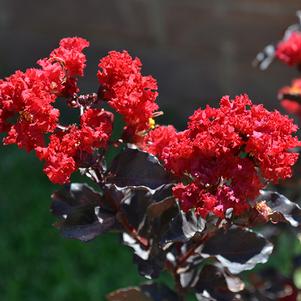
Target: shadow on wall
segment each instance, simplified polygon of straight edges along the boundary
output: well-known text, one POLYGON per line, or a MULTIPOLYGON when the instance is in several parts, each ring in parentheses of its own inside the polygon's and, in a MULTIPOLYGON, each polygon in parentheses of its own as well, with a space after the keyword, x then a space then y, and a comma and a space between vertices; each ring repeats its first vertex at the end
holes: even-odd
POLYGON ((30 67, 38 58, 46 56, 57 44, 61 37, 78 35, 90 40, 91 46, 88 52, 88 67, 81 86, 85 92, 94 91, 97 84, 96 73, 98 59, 112 49, 128 49, 132 55, 138 55, 144 64, 144 73, 151 74, 158 79, 160 96, 159 103, 166 112, 165 121, 178 120, 178 125, 184 125, 186 117, 197 107, 209 102, 215 104, 222 95, 229 94, 233 96, 246 91, 255 102, 262 102, 271 108, 279 106, 276 99, 277 89, 290 81, 295 72, 279 64, 273 65, 271 69, 263 73, 250 67, 255 54, 267 44, 280 38, 284 28, 296 21, 295 11, 300 8, 300 0, 214 0, 210 1, 194 0, 99 0, 73 1, 69 0, 37 1, 0 0, 0 77, 7 76, 16 69, 30 67))

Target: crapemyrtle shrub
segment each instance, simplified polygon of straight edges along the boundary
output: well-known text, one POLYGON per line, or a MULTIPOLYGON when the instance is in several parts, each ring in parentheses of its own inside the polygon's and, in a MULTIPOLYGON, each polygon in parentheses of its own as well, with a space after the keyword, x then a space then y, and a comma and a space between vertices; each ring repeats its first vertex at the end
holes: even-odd
MULTIPOLYGON (((149 280, 140 286, 121 289, 106 296, 107 301, 145 300, 164 301, 185 300, 188 294, 194 294, 197 300, 233 301, 238 300, 296 300, 298 291, 291 279, 271 270, 252 273, 248 281, 244 282, 241 276, 244 271, 252 270, 257 264, 266 263, 273 251, 274 232, 265 230, 284 224, 298 230, 301 220, 301 210, 299 205, 278 192, 272 190, 272 186, 292 177, 292 169, 297 161, 300 142, 296 135, 298 127, 290 118, 276 111, 268 111, 263 105, 253 103, 245 93, 232 99, 228 96, 222 97, 218 108, 207 106, 196 110, 188 119, 186 128, 179 132, 171 125, 158 125, 155 120, 162 114, 156 101, 158 94, 157 81, 151 76, 142 74, 142 63, 138 58, 134 58, 126 51, 112 51, 99 61, 97 76, 99 84, 94 93, 80 94, 78 79, 83 76, 86 63, 84 50, 90 43, 81 37, 63 38, 58 47, 46 58, 38 60, 36 68, 19 71, 0 81, 0 131, 4 133, 3 145, 15 144, 21 149, 34 152, 39 160, 44 162, 44 172, 51 182, 63 186, 52 194, 51 211, 57 218, 56 226, 61 234, 66 238, 88 242, 107 232, 113 232, 120 236, 122 243, 133 250, 133 260, 140 274, 149 280), (62 115, 56 104, 63 102, 79 114, 78 124, 62 124, 62 115), (173 276, 175 286, 170 287, 154 281, 165 270, 173 276), (76 171, 95 182, 94 189, 85 183, 72 183, 71 178, 76 171), (124 126, 119 136, 113 135, 114 121, 117 115, 122 117, 124 126), (108 162, 108 155, 113 149, 116 156, 108 162)), ((288 43, 297 43, 297 36, 280 43, 277 57, 290 65, 297 65, 299 56, 288 43)))

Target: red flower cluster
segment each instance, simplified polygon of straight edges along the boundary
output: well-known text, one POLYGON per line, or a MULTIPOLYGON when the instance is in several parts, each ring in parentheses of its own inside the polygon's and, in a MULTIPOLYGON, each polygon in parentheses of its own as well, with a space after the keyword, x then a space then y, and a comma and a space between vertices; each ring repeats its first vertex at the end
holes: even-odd
POLYGON ((41 160, 45 160, 46 164, 45 163, 44 171, 53 183, 63 184, 69 182, 71 174, 78 169, 79 165, 79 160, 78 160, 80 152, 92 153, 95 148, 105 148, 110 137, 112 130, 113 116, 111 113, 104 110, 94 109, 88 109, 81 117, 81 126, 79 127, 72 125, 64 131, 60 131, 50 136, 50 144, 46 147, 40 147, 36 148, 37 155, 41 160))
POLYGON ((178 139, 178 135, 176 129, 171 125, 167 126, 161 126, 155 127, 152 131, 148 132, 147 136, 144 137, 144 140, 141 146, 146 149, 149 153, 156 155, 158 155, 163 154, 163 150, 168 146, 177 143, 178 139))
POLYGON ((301 62, 301 33, 299 32, 292 32, 292 34, 286 39, 280 42, 277 46, 276 52, 276 56, 278 59, 291 66, 295 65, 299 65, 301 62))
POLYGON ((164 162, 166 167, 174 173, 184 184, 180 183, 174 189, 174 194, 180 201, 184 211, 195 207, 197 213, 204 217, 210 212, 222 218, 228 209, 233 208, 234 214, 238 215, 248 207, 248 200, 252 200, 258 195, 259 191, 266 183, 260 180, 259 171, 264 180, 274 182, 291 176, 291 168, 298 158, 298 154, 287 151, 301 144, 297 138, 291 135, 298 129, 291 120, 277 112, 269 112, 261 105, 253 105, 247 95, 241 95, 232 100, 227 97, 222 97, 219 108, 212 108, 208 106, 204 109, 199 109, 190 117, 187 130, 178 133, 171 127, 159 127, 149 133, 145 140, 145 149, 156 155, 164 162))
POLYGON ((114 109, 123 116, 127 126, 126 129, 127 134, 136 142, 135 137, 141 135, 142 132, 150 128, 150 123, 154 113, 158 109, 158 105, 155 102, 158 94, 156 80, 150 76, 143 76, 141 73, 141 61, 137 58, 133 59, 126 51, 121 52, 111 51, 109 55, 100 60, 99 66, 101 69, 98 73, 98 78, 103 90, 103 96, 114 109))
POLYGON ((4 144, 16 144, 20 147, 29 151, 40 145, 44 145, 44 135, 49 132, 53 132, 57 125, 59 115, 59 111, 53 108, 52 103, 56 100, 56 95, 51 92, 52 82, 48 77, 53 73, 38 69, 29 69, 25 72, 18 71, 4 80, 0 80, 0 130, 9 132, 4 139, 4 144), (13 117, 17 118, 16 124, 12 124, 10 121, 13 117))
POLYGON ((60 41, 60 47, 54 50, 49 57, 38 61, 41 69, 34 68, 28 69, 24 72, 19 71, 4 80, 0 80, 0 130, 9 132, 7 136, 4 140, 4 144, 17 144, 20 148, 24 148, 28 151, 44 145, 44 136, 46 133, 53 132, 57 125, 59 116, 59 111, 52 106, 58 96, 65 95, 68 90, 72 94, 77 91, 75 75, 82 75, 85 64, 85 56, 81 51, 90 44, 86 40, 79 38, 67 38, 60 41), (16 125, 9 122, 10 118, 15 116, 17 119, 16 125))
POLYGON ((58 48, 52 51, 49 57, 37 61, 41 68, 28 69, 24 72, 19 71, 4 80, 0 80, 0 132, 9 132, 4 139, 4 144, 15 144, 28 151, 35 150, 38 157, 46 162, 44 170, 52 182, 62 184, 68 182, 71 175, 79 166, 78 156, 80 152, 90 153, 96 148, 105 148, 112 132, 113 114, 100 109, 87 109, 81 117, 81 126, 72 125, 63 130, 58 125, 59 111, 52 106, 59 96, 69 98, 79 91, 77 84, 77 77, 82 76, 85 68, 86 58, 82 51, 89 46, 89 42, 81 38, 66 38, 61 40, 58 48), (45 147, 45 136, 50 133, 49 144, 45 147), (15 124, 9 121, 14 117, 17 119, 15 124))
POLYGON ((293 79, 291 86, 286 86, 279 90, 278 97, 280 99, 281 103, 281 105, 285 108, 288 113, 296 114, 300 119, 301 115, 301 106, 300 102, 301 98, 301 79, 295 79, 294 81, 293 79))
POLYGON ((89 46, 89 42, 82 38, 64 38, 59 42, 59 47, 53 50, 50 54, 49 58, 42 59, 37 62, 44 70, 52 70, 56 69, 56 73, 57 79, 53 81, 53 85, 52 90, 58 94, 58 95, 66 97, 71 96, 75 93, 79 92, 77 85, 77 76, 83 76, 86 65, 86 56, 81 52, 89 46))

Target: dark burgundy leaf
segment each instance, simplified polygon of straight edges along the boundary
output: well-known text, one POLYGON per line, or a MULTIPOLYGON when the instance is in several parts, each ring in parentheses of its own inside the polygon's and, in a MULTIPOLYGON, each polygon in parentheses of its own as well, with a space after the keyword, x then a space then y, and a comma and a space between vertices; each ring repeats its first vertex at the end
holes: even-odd
POLYGON ((166 257, 166 253, 159 245, 160 235, 166 231, 168 224, 177 213, 179 209, 175 200, 170 198, 171 192, 171 184, 161 186, 158 190, 150 190, 143 186, 135 187, 132 186, 121 188, 111 184, 111 188, 114 187, 120 192, 124 193, 125 197, 120 198, 119 206, 117 217, 121 224, 126 219, 130 227, 132 227, 138 237, 128 235, 127 233, 123 233, 123 240, 124 244, 131 247, 134 251, 134 261, 137 265, 140 274, 148 278, 153 278, 158 277, 163 268, 166 257))
POLYGON ((135 253, 133 259, 134 263, 137 265, 138 269, 140 275, 145 277, 149 279, 156 278, 159 276, 164 267, 165 260, 166 254, 158 245, 153 243, 147 248, 140 245, 135 239, 131 238, 128 234, 124 233, 123 236, 123 240, 124 244, 132 248, 135 253))
POLYGON ((148 206, 149 206, 155 201, 153 201, 151 192, 149 190, 141 188, 142 189, 131 190, 127 198, 123 200, 121 207, 121 209, 125 214, 130 225, 137 229, 142 221, 144 220, 148 206))
POLYGON ((205 228, 205 221, 201 218, 197 218, 194 212, 190 211, 187 213, 183 213, 181 210, 172 220, 167 231, 163 236, 161 240, 161 243, 163 246, 171 242, 180 242, 184 243, 190 239, 198 232, 202 232, 205 228))
POLYGON ((166 198, 159 202, 153 203, 147 208, 146 215, 139 228, 139 234, 143 236, 153 240, 155 244, 156 243, 160 244, 159 243, 162 239, 162 237, 166 232, 169 228, 172 220, 179 212, 179 208, 177 204, 173 198, 166 198))
POLYGON ((131 189, 124 188, 120 188, 113 184, 109 184, 111 185, 105 185, 104 188, 104 195, 103 197, 105 201, 109 208, 111 208, 115 211, 117 211, 120 209, 120 205, 125 202, 128 198, 132 197, 132 193, 131 189))
POLYGON ((136 265, 137 265, 138 269, 140 275, 148 279, 154 279, 159 277, 164 267, 165 259, 166 255, 164 251, 161 250, 161 249, 154 245, 152 245, 152 247, 150 251, 149 256, 147 260, 143 260, 140 256, 134 255, 133 260, 136 265))
POLYGON ((149 284, 145 284, 140 286, 141 290, 154 301, 178 301, 180 300, 176 293, 170 289, 170 288, 163 284, 153 283, 149 284))
POLYGON ((172 197, 167 197, 162 200, 151 204, 147 209, 147 214, 149 218, 153 220, 160 217, 165 212, 171 208, 176 206, 177 205, 175 199, 172 197))
POLYGON ((280 94, 279 92, 278 98, 279 96, 280 100, 289 100, 294 101, 300 104, 301 102, 301 96, 298 92, 298 94, 288 93, 280 94))
POLYGON ((56 192, 52 195, 53 202, 51 208, 52 212, 62 220, 55 225, 60 229, 63 236, 67 238, 77 239, 83 241, 88 241, 105 232, 113 228, 116 223, 115 214, 101 207, 102 205, 102 196, 87 185, 85 184, 74 183, 67 186, 61 190, 56 192))
MULTIPOLYGON (((111 185, 111 189, 113 188, 122 194, 119 197, 119 204, 117 204, 118 208, 126 217, 130 225, 134 227, 137 231, 141 224, 145 219, 147 215, 155 214, 160 215, 171 206, 177 203, 173 200, 165 201, 167 197, 171 196, 171 185, 165 185, 161 186, 159 190, 150 190, 143 186, 135 187, 118 188, 116 185, 111 185)), ((112 191, 111 194, 112 197, 112 191)))
POLYGON ((103 209, 99 207, 87 206, 85 207, 78 207, 72 208, 71 212, 64 221, 57 224, 60 229, 62 235, 67 238, 73 239, 77 239, 85 242, 91 240, 104 233, 108 231, 113 229, 116 223, 116 219, 114 214, 103 209))
POLYGON ((70 209, 75 206, 90 205, 94 205, 96 206, 101 203, 102 198, 100 194, 92 189, 89 185, 80 183, 70 183, 72 184, 65 185, 64 188, 53 193, 51 197, 52 201, 51 210, 54 215, 60 216, 68 214, 70 209))
POLYGON ((61 225, 60 228, 61 233, 65 238, 74 239, 75 239, 86 242, 94 239, 98 236, 110 230, 112 230, 115 223, 115 219, 114 216, 112 216, 104 221, 102 224, 98 222, 90 223, 92 224, 82 225, 75 225, 71 226, 67 225, 61 225))
POLYGON ((145 293, 138 287, 129 287, 131 288, 120 289, 107 295, 106 297, 107 301, 152 301, 152 299, 145 295, 145 293))
POLYGON ((280 274, 280 272, 273 268, 269 268, 263 270, 259 272, 250 274, 248 278, 249 282, 247 289, 242 292, 243 300, 250 301, 298 301, 298 290, 293 281, 293 280, 280 274))
POLYGON ((142 151, 135 149, 127 148, 118 155, 113 161, 110 169, 108 173, 108 182, 113 183, 120 187, 133 186, 143 186, 147 187, 151 189, 156 189, 162 185, 167 184, 171 182, 169 174, 167 172, 160 163, 156 157, 152 155, 142 151))
POLYGON ((136 229, 141 235, 149 237, 153 227, 156 227, 156 231, 160 231, 159 227, 163 228, 163 224, 169 223, 171 219, 178 211, 177 204, 173 198, 170 198, 171 192, 171 184, 161 186, 157 191, 151 191, 145 187, 137 187, 117 188, 119 191, 126 192, 126 196, 120 202, 120 210, 126 217, 130 225, 136 229), (169 218, 168 216, 170 215, 170 211, 176 212, 169 218), (164 219, 161 217, 164 216, 164 219))
POLYGON ((139 236, 148 241, 148 246, 146 247, 140 244, 140 242, 133 239, 126 234, 123 235, 124 243, 134 249, 135 253, 134 258, 134 262, 137 264, 140 275, 149 278, 157 278, 164 267, 164 263, 166 259, 166 251, 160 247, 159 242, 163 233, 165 233, 168 228, 169 224, 172 219, 179 211, 176 201, 170 197, 160 200, 167 195, 164 190, 158 191, 153 195, 150 191, 146 190, 142 191, 136 190, 134 196, 125 201, 122 205, 122 209, 131 225, 134 226, 139 236))
POLYGON ((284 276, 278 271, 272 268, 268 268, 260 272, 258 276, 262 280, 260 285, 258 287, 258 282, 256 283, 257 289, 260 293, 262 295, 269 298, 269 300, 290 301, 297 301, 298 290, 294 284, 292 279, 284 276))
POLYGON ((110 301, 179 301, 177 294, 169 288, 163 284, 149 283, 151 284, 144 284, 138 287, 132 287, 118 290, 107 295, 107 300, 110 301))
POLYGON ((272 221, 280 221, 282 220, 287 222, 291 225, 295 227, 299 226, 301 222, 301 209, 298 204, 291 201, 281 194, 277 192, 273 191, 261 191, 260 197, 259 197, 258 201, 265 201, 266 205, 271 209, 270 217, 272 221))
MULTIPOLYGON (((201 271, 198 277, 198 280, 194 288, 196 295, 198 301, 237 301, 242 300, 239 294, 230 290, 224 273, 221 269, 215 266, 211 265, 206 265, 201 271)), ((243 287, 240 288, 243 289, 243 287)))
POLYGON ((207 257, 213 256, 224 266, 228 268, 231 273, 239 273, 245 270, 252 269, 257 263, 264 263, 268 260, 269 256, 272 252, 273 248, 272 244, 263 237, 247 229, 233 227, 228 230, 221 229, 212 237, 207 240, 204 244, 201 252, 202 256, 207 257))

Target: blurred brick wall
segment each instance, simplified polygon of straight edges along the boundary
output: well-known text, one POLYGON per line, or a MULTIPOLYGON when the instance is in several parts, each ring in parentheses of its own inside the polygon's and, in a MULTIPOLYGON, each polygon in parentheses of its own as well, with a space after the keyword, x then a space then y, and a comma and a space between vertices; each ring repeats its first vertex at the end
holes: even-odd
POLYGON ((98 59, 111 49, 128 49, 132 54, 140 57, 144 64, 144 72, 154 76, 159 80, 160 94, 159 101, 164 110, 173 113, 166 119, 177 119, 180 125, 184 124, 185 118, 197 107, 209 101, 214 104, 224 94, 234 95, 243 92, 248 92, 255 102, 263 102, 270 107, 279 106, 275 96, 278 88, 288 82, 296 72, 279 64, 274 64, 268 71, 263 73, 251 67, 251 62, 258 51, 271 41, 277 40, 288 25, 296 21, 295 11, 301 8, 300 0, 139 0, 87 0, 83 1, 61 0, 44 1, 40 0, 0 0, 0 77, 6 76, 17 68, 25 68, 33 65, 36 59, 47 55, 52 48, 56 47, 58 41, 61 37, 79 35, 89 39, 92 45, 88 51, 89 64, 86 72, 87 76, 82 82, 83 91, 93 91, 97 83, 95 76, 98 59))

